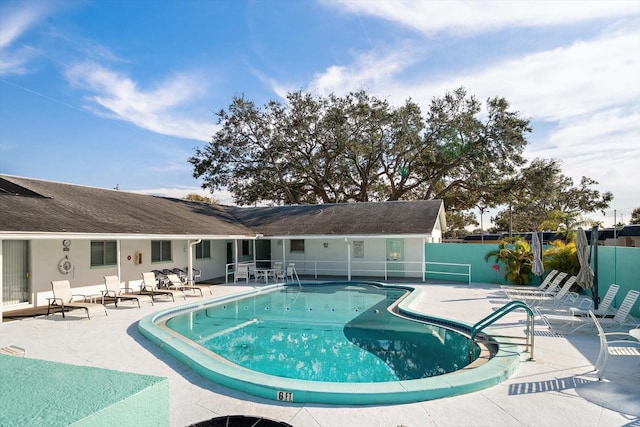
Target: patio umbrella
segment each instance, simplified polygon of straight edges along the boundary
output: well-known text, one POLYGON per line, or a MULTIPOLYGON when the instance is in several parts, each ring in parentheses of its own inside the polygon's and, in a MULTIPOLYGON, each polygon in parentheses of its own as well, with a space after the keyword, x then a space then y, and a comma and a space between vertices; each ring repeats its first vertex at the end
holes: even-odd
POLYGON ((584 289, 591 289, 594 285, 594 273, 590 265, 590 257, 589 253, 590 249, 585 232, 582 228, 578 228, 576 247, 578 259, 580 265, 580 269, 576 277, 576 282, 584 289))
POLYGON ((532 273, 537 276, 540 276, 544 274, 544 267, 541 256, 541 246, 540 241, 538 237, 537 232, 533 232, 531 240, 531 247, 533 254, 532 273))

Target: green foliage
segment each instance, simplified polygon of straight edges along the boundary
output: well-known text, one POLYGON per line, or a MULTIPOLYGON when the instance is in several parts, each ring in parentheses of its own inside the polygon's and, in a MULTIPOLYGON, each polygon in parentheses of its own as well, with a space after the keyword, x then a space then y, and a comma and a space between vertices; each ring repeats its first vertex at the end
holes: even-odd
POLYGON ((545 269, 550 270, 554 269, 568 274, 568 276, 574 276, 578 274, 580 267, 579 261, 578 260, 576 246, 574 242, 567 243, 559 240, 552 242, 552 247, 543 252, 543 262, 545 266, 545 269))
POLYGON ((559 231, 569 235, 575 232, 577 226, 583 223, 582 214, 590 213, 607 209, 613 199, 612 192, 601 193, 593 188, 598 182, 583 176, 579 184, 575 187, 573 180, 562 174, 559 160, 551 159, 535 159, 514 178, 511 185, 507 190, 507 202, 512 204, 511 212, 507 209, 500 211, 492 220, 498 230, 508 230, 510 221, 514 230, 524 231, 545 230, 559 231))
POLYGON ((261 108, 243 97, 235 97, 227 111, 221 110, 218 114, 219 129, 210 143, 189 159, 194 168, 194 177, 203 179, 203 187, 213 190, 228 188, 237 203, 243 205, 269 201, 277 204, 336 203, 354 201, 443 199, 448 210, 461 211, 476 206, 478 195, 486 194, 486 205, 491 207, 493 191, 488 191, 503 175, 514 173, 525 161, 522 155, 526 145, 525 133, 530 132, 528 120, 520 118, 517 112, 510 111, 508 102, 501 98, 487 99, 486 106, 460 88, 432 100, 424 117, 417 103, 410 100, 397 107, 361 91, 342 96, 314 96, 300 92, 288 93, 286 102, 271 101, 261 108))
POLYGON ((632 212, 631 217, 629 224, 632 225, 640 224, 640 207, 636 207, 632 212))
POLYGON ((531 281, 532 275, 533 254, 529 243, 521 237, 515 237, 500 240, 498 249, 488 252, 485 256, 485 262, 494 258, 496 262, 503 264, 505 268, 505 272, 504 277, 507 281, 516 285, 526 285, 531 281))

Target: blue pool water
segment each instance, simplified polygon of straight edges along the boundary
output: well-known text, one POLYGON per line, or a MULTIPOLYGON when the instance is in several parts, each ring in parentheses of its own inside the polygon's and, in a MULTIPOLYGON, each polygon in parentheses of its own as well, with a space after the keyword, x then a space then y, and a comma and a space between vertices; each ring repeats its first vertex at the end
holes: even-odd
POLYGON ((437 319, 410 309, 411 304, 423 291, 406 286, 366 283, 345 282, 306 284, 302 288, 276 285, 235 295, 197 302, 151 314, 140 320, 138 328, 143 335, 203 377, 218 384, 252 395, 285 402, 354 405, 389 404, 423 401, 472 392, 497 384, 509 377, 519 365, 519 353, 515 345, 504 343, 495 346, 493 358, 486 348, 481 352, 474 346, 475 362, 470 366, 468 358, 469 340, 454 330, 437 326, 431 323, 445 324, 459 330, 469 330, 471 326, 451 319, 437 319))
POLYGON ((381 382, 420 379, 453 372, 469 364, 469 340, 461 334, 441 327, 401 318, 389 312, 388 308, 408 291, 365 285, 331 285, 281 288, 267 294, 262 294, 174 316, 165 322, 167 327, 235 364, 258 372, 281 377, 312 381, 335 382, 381 382))

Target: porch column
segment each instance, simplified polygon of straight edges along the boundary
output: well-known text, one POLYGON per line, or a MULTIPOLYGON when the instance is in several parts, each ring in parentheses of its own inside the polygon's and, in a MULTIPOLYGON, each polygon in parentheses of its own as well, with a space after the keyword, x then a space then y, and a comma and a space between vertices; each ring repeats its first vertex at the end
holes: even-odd
POLYGON ((120 285, 121 277, 121 240, 117 238, 116 242, 117 248, 117 274, 119 282, 119 286, 120 285))

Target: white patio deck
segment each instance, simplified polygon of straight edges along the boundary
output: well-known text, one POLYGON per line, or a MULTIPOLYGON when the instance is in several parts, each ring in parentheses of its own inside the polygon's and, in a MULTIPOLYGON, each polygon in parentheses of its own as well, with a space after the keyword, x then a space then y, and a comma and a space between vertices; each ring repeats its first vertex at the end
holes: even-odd
MULTIPOLYGON (((522 353, 520 366, 513 376, 501 384, 470 394, 413 404, 355 407, 279 403, 258 398, 219 386, 203 379, 141 336, 137 329, 137 320, 151 312, 183 304, 182 300, 174 302, 156 302, 155 307, 145 302, 141 309, 123 302, 116 308, 109 304, 108 316, 96 316, 89 321, 79 312, 64 319, 58 314, 0 324, 0 347, 16 345, 26 349, 26 357, 166 377, 170 380, 170 426, 183 426, 220 416, 236 414, 260 416, 286 422, 297 427, 338 426, 532 426, 640 426, 640 359, 619 357, 610 360, 605 381, 598 383, 595 373, 591 372, 599 349, 599 340, 593 331, 561 337, 550 333, 542 322, 536 321, 535 351, 536 361, 528 361, 528 353, 522 353)), ((498 287, 486 284, 458 285, 416 284, 427 291, 412 306, 427 313, 474 323, 507 302, 498 287)), ((508 335, 523 335, 525 314, 518 311, 506 316, 490 328, 508 335)), ((247 289, 246 285, 217 285, 213 288, 216 295, 224 295, 247 289)))

